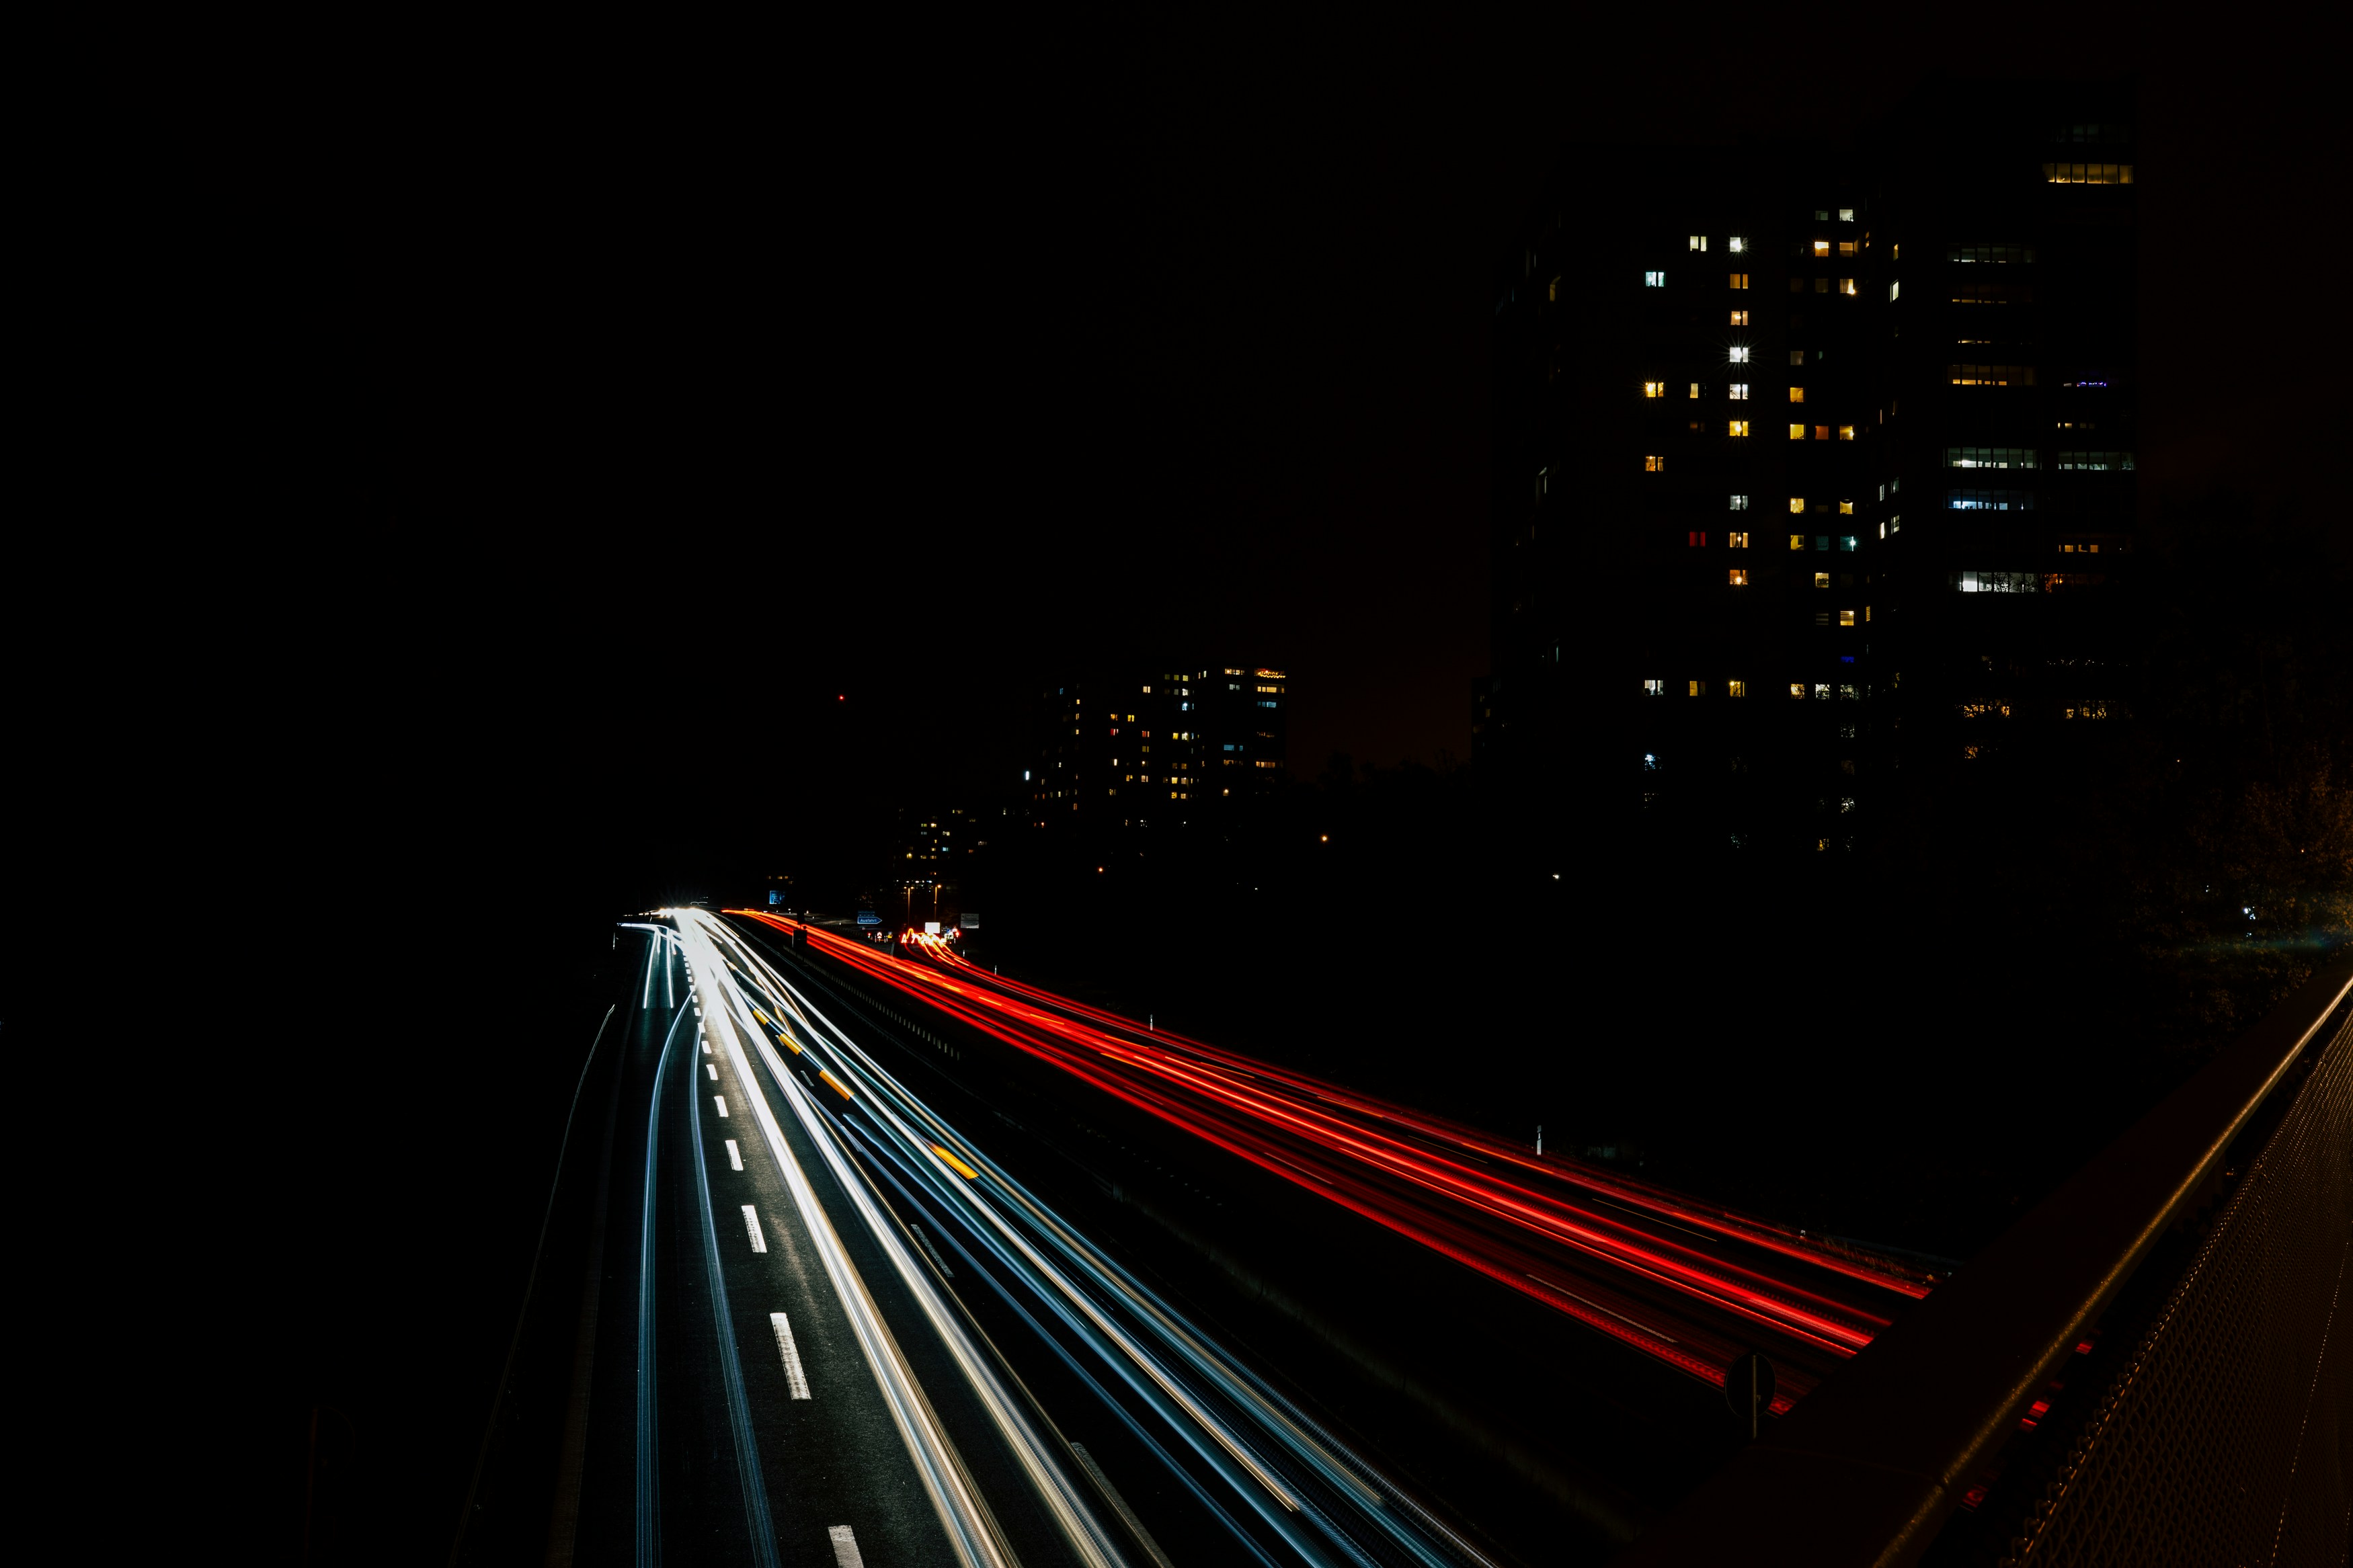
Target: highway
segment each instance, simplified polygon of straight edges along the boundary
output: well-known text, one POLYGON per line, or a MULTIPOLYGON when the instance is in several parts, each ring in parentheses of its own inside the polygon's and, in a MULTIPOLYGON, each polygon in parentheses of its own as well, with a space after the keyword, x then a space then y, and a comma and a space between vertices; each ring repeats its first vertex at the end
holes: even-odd
POLYGON ((546 1559, 552 1563, 783 1563, 1149 1565, 1201 1562, 1466 1568, 1490 1560, 1036 1196, 893 1078, 844 1025, 714 915, 683 909, 629 923, 646 955, 618 1038, 623 1054, 592 1267, 546 1559))
MULTIPOLYGON (((765 921, 881 986, 1002 1041, 1282 1179, 1362 1215, 1692 1378, 1721 1386, 1735 1360, 1750 1350, 1766 1352, 1780 1373, 1771 1409, 1783 1414, 1934 1285, 1936 1276, 1898 1261, 1695 1200, 1587 1162, 1541 1155, 1493 1135, 1128 1020, 990 973, 961 960, 947 939, 907 937, 900 957, 821 930, 752 911, 733 911, 765 921)), ((1433 1070, 1444 1070, 1446 1042, 1432 1041, 1433 1070)))

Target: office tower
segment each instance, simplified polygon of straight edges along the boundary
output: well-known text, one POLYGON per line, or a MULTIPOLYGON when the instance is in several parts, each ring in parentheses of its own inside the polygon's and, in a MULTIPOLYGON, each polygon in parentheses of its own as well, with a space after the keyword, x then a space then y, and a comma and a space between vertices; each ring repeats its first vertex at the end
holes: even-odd
POLYGON ((1976 758, 2000 734, 2119 710, 2106 668, 2114 563, 2130 544, 2132 343, 2130 85, 2000 88, 1937 83, 1852 147, 1781 144, 1580 151, 1555 169, 1512 256, 1496 305, 1493 669, 1473 689, 1474 754, 1530 827, 1531 854, 1556 863, 1638 826, 1636 842, 1722 850, 1850 850, 1912 756, 1976 758))
POLYGON ((1287 778, 1287 677, 1269 668, 1163 665, 1108 671, 1066 680, 1041 691, 1036 763, 1027 777, 1034 822, 1049 827, 1169 828, 1218 820, 1222 812, 1245 808, 1287 778))

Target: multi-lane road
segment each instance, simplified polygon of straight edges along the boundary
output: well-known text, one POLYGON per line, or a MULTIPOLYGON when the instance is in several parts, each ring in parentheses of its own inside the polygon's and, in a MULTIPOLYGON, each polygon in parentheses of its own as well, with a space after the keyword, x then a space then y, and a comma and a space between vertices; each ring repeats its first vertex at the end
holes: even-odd
MULTIPOLYGON (((1933 1287, 1937 1276, 1892 1258, 1696 1200, 1587 1162, 1552 1156, 1419 1111, 1151 1027, 988 973, 961 960, 945 939, 904 937, 901 957, 811 926, 738 910, 799 937, 811 948, 916 1004, 1048 1063, 1165 1122, 1434 1251, 1688 1376, 1719 1385, 1744 1353, 1764 1352, 1780 1373, 1772 1409, 1785 1412, 1933 1287)), ((1446 1042, 1432 1041, 1432 1072, 1450 1071, 1446 1042)))
POLYGON ((719 918, 687 909, 632 923, 645 957, 612 1046, 620 1055, 590 1264, 548 1534, 550 1562, 1160 1564, 1179 1562, 1452 1566, 1489 1561, 1448 1524, 993 1161, 987 1148, 912 1094, 840 1016, 719 918))

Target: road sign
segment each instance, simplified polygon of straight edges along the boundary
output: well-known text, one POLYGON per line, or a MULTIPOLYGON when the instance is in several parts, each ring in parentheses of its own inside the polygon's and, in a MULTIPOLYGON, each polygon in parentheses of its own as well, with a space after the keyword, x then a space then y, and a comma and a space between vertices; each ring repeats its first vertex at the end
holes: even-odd
POLYGON ((1727 1371, 1725 1387, 1726 1401, 1735 1415, 1746 1424, 1752 1441, 1757 1437, 1763 1415, 1770 1411, 1775 1389, 1775 1372, 1770 1361, 1760 1353, 1750 1352, 1737 1358, 1727 1371))
POLYGON ((960 918, 960 928, 968 931, 979 929, 980 919, 976 912, 963 912, 960 918))

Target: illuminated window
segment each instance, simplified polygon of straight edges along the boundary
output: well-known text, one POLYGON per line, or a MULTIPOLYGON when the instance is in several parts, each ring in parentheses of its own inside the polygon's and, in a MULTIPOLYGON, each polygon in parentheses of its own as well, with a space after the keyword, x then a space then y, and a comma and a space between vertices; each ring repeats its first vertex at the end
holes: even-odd
POLYGON ((2045 179, 2048 183, 2084 184, 2134 184, 2134 165, 2127 163, 2047 163, 2042 165, 2045 179))
POLYGON ((1819 552, 1828 552, 1831 547, 1831 536, 1815 536, 1814 544, 1815 550, 1819 552))
POLYGON ((1788 427, 1789 438, 1793 440, 1805 440, 1807 427, 1801 424, 1791 424, 1788 427))
POLYGON ((1651 679, 1642 680, 1643 693, 1648 696, 1662 696, 1664 692, 1664 683, 1662 679, 1651 679))
POLYGON ((1728 498, 1729 501, 1728 510, 1748 510, 1749 499, 1746 495, 1733 495, 1728 498))
POLYGON ((2054 454, 2054 468, 2063 471, 2136 471, 2135 453, 2127 451, 2088 452, 2060 451, 2054 454))
POLYGON ((1707 236, 1690 236, 1688 241, 1688 250, 1705 253, 1708 247, 1707 236))
POLYGON ((1812 252, 1817 257, 1826 257, 1831 254, 1830 241, 1818 239, 1812 242, 1812 252))
POLYGON ((1547 297, 1548 302, 1557 302, 1560 295, 1561 278, 1556 276, 1550 281, 1547 290, 1547 297))
POLYGON ((1734 290, 1746 290, 1749 287, 1749 275, 1743 273, 1731 273, 1729 277, 1728 288, 1734 290))
POLYGON ((1831 426, 1824 425, 1814 426, 1814 438, 1818 440, 1828 440, 1831 437, 1831 426))
POLYGON ((1745 310, 1731 310, 1729 324, 1737 327, 1746 327, 1749 325, 1749 312, 1745 310))
POLYGON ((1748 585, 1749 576, 1747 570, 1735 568, 1728 571, 1728 584, 1736 587, 1748 585))
POLYGON ((1845 441, 1851 441, 1854 439, 1854 431, 1855 427, 1852 425, 1842 425, 1838 427, 1838 439, 1845 441))
POLYGON ((1817 590, 1827 590, 1831 584, 1830 574, 1823 572, 1819 572, 1814 574, 1814 585, 1817 590))
POLYGON ((1642 384, 1642 395, 1646 398, 1660 398, 1665 395, 1665 383, 1656 381, 1647 381, 1642 384))
POLYGON ((1804 499, 1800 497, 1793 497, 1789 499, 1788 510, 1793 514, 1802 514, 1806 509, 1806 504, 1804 499))
POLYGON ((2015 384, 2031 386, 2035 384, 2035 372, 2033 366, 1965 363, 1947 365, 1947 370, 1950 385, 2007 386, 2015 384))
POLYGON ((1900 297, 1900 280, 1890 281, 1888 291, 1888 299, 1890 302, 1895 302, 1900 297))
POLYGON ((1857 624, 1856 619, 1856 614, 1852 608, 1839 611, 1839 624, 1842 626, 1852 626, 1857 624))
POLYGON ((1858 254, 1858 244, 1854 241, 1840 241, 1838 247, 1838 254, 1842 257, 1852 257, 1858 254))
POLYGON ((1729 384, 1727 390, 1728 400, 1741 401, 1749 400, 1749 384, 1729 384))
POLYGON ((1644 471, 1656 472, 1663 471, 1664 463, 1662 456, 1653 455, 1647 455, 1644 459, 1644 471))
POLYGON ((1726 695, 1736 698, 1745 698, 1747 694, 1747 686, 1745 679, 1733 679, 1726 682, 1726 695))
POLYGON ((1806 547, 1806 536, 1799 534, 1789 535, 1789 548, 1793 551, 1803 551, 1806 547))
POLYGON ((2032 247, 2010 245, 1954 246, 1948 249, 1948 260, 1957 263, 2031 264, 2036 258, 2032 247))
POLYGON ((1859 700, 1859 689, 1856 684, 1847 683, 1840 685, 1838 694, 1841 700, 1859 700))
POLYGON ((1838 536, 1837 549, 1841 552, 1852 552, 1856 549, 1857 536, 1852 534, 1838 536))
POLYGON ((1690 531, 1687 534, 1687 544, 1692 547, 1704 547, 1707 541, 1707 533, 1704 531, 1690 531))
POLYGON ((1644 272, 1644 286, 1651 288, 1661 288, 1664 286, 1664 272, 1653 270, 1644 272))
POLYGON ((1788 689, 1790 696, 1794 699, 1802 699, 1805 695, 1805 686, 1800 683, 1791 683, 1788 689))
POLYGON ((1852 278, 1841 278, 1837 280, 1837 293, 1846 296, 1853 296, 1857 294, 1856 280, 1852 278))
POLYGON ((1826 684, 1815 684, 1811 689, 1812 697, 1816 700, 1830 700, 1831 692, 1830 687, 1826 684))
POLYGON ((1854 209, 1847 208, 1838 209, 1838 221, 1844 223, 1850 223, 1854 221, 1854 209))
MULTIPOLYGON (((1735 549, 1746 549, 1749 543, 1749 537, 1746 531, 1734 531, 1727 534, 1727 547, 1735 549)), ((2088 549, 2096 550, 2097 545, 2091 545, 2088 549)))
POLYGON ((1803 404, 1805 400, 1805 390, 1801 387, 1789 387, 1788 392, 1788 401, 1792 404, 1803 404))
POLYGON ((1728 363, 1738 364, 1750 363, 1750 350, 1749 346, 1731 346, 1728 351, 1728 363))
POLYGON ((1800 349, 1788 351, 1788 363, 1793 366, 1802 366, 1805 363, 1805 351, 1800 349))
POLYGON ((1689 384, 1689 398, 1697 399, 1701 394, 1700 384, 1693 383, 1689 384))
POLYGON ((1730 252, 1737 254, 1746 252, 1746 241, 1744 237, 1734 236, 1727 238, 1727 248, 1730 252))
POLYGON ((1749 421, 1744 420, 1730 420, 1727 426, 1727 435, 1732 437, 1746 437, 1750 435, 1749 421))
POLYGON ((1706 683, 1703 680, 1694 679, 1689 682, 1689 695, 1694 697, 1704 696, 1706 689, 1706 683))

